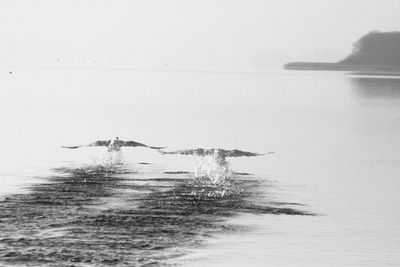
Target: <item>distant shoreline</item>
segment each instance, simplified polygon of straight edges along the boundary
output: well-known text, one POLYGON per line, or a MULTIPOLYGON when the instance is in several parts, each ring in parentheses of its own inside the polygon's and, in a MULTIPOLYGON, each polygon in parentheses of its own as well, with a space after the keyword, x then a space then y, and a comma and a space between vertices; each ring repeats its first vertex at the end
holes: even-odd
POLYGON ((383 32, 373 31, 363 36, 353 44, 353 49, 352 53, 342 60, 338 62, 291 62, 284 65, 284 69, 289 70, 319 70, 342 71, 352 71, 375 72, 400 72, 400 32, 383 32))
POLYGON ((284 65, 284 69, 289 70, 317 70, 340 71, 353 71, 376 72, 389 72, 400 73, 400 66, 390 66, 368 65, 352 65, 337 63, 312 62, 291 62, 284 65))

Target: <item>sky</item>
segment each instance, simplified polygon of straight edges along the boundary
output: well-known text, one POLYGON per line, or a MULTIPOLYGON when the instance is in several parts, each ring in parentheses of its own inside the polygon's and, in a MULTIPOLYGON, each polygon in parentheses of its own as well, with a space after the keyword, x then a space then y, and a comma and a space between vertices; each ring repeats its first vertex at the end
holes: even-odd
POLYGON ((280 66, 288 61, 338 61, 351 52, 352 45, 358 38, 372 30, 389 31, 400 31, 400 4, 398 0, 212 0, 195 1, 191 0, 64 0, 1 0, 0 5, 0 60, 8 60, 44 62, 60 60, 59 64, 74 62, 106 63, 117 67, 128 66, 137 68, 158 67, 169 67, 183 69, 221 69, 244 70, 280 66))

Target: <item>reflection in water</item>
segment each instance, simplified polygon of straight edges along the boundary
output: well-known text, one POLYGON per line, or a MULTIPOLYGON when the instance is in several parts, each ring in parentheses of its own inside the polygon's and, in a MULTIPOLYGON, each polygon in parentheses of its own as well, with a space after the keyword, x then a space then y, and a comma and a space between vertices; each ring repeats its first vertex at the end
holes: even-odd
POLYGON ((380 76, 391 77, 395 77, 400 76, 400 73, 398 72, 381 72, 377 71, 377 72, 366 71, 364 72, 351 72, 347 74, 352 75, 356 75, 373 76, 380 76))
POLYGON ((355 84, 357 91, 361 96, 369 98, 400 98, 400 79, 396 78, 374 77, 352 77, 351 82, 355 84))
POLYGON ((54 176, 45 178, 45 182, 32 186, 30 193, 10 195, 0 202, 0 263, 9 265, 62 266, 121 266, 164 265, 169 260, 184 254, 184 248, 198 246, 204 238, 218 232, 238 230, 238 226, 226 224, 226 219, 241 212, 265 214, 311 215, 309 213, 293 208, 298 203, 282 203, 269 201, 259 188, 267 185, 263 182, 249 177, 238 176, 224 185, 224 194, 218 194, 222 187, 197 179, 192 179, 185 173, 176 174, 176 178, 155 178, 145 179, 121 165, 115 166, 96 166, 80 168, 61 168, 56 170, 54 176))

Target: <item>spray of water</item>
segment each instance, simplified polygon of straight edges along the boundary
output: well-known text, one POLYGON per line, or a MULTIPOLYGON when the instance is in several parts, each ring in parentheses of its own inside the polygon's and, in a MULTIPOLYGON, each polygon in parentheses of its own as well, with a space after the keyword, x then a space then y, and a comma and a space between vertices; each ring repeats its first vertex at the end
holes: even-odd
POLYGON ((218 197, 216 198, 231 196, 229 195, 240 193, 242 190, 240 186, 231 179, 231 175, 230 164, 226 161, 214 156, 202 156, 197 158, 196 165, 194 173, 195 177, 195 181, 194 182, 196 190, 192 190, 191 194, 200 198, 207 197, 218 197))
POLYGON ((123 165, 124 160, 123 155, 121 151, 105 151, 100 155, 90 155, 91 163, 84 168, 88 170, 89 171, 97 171, 110 172, 110 173, 114 172, 122 165, 123 165))
POLYGON ((208 181, 212 184, 217 185, 226 183, 229 179, 231 175, 230 167, 228 162, 224 160, 219 159, 213 156, 207 156, 203 157, 198 157, 196 166, 195 171, 195 178, 208 181))

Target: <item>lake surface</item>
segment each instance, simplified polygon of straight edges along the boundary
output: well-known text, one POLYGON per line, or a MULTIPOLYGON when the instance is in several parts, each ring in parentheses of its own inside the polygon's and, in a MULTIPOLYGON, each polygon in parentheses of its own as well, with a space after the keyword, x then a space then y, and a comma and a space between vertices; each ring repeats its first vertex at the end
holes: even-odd
POLYGON ((2 124, 0 135, 0 265, 67 266, 156 266, 160 265, 205 266, 400 266, 400 261, 400 193, 400 76, 366 75, 361 73, 280 71, 265 73, 152 72, 148 71, 14 68, 0 68, 0 120, 2 124), (125 148, 116 156, 121 164, 109 164, 109 155, 101 148, 61 149, 60 145, 75 145, 110 139, 115 136, 173 150, 200 147, 234 149, 257 152, 276 151, 270 155, 229 159, 232 179, 222 185, 214 185, 194 177, 193 171, 200 167, 208 168, 207 163, 190 156, 162 155, 153 150, 141 148, 125 148))

